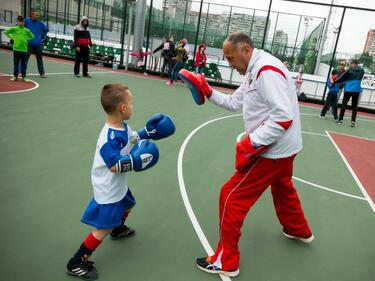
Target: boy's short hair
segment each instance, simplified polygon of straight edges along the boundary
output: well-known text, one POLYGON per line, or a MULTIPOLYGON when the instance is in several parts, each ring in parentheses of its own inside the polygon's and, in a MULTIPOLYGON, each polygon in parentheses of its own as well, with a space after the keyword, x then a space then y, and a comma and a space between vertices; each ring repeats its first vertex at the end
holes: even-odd
POLYGON ((19 22, 23 22, 24 21, 24 17, 20 15, 17 17, 17 21, 19 22))
POLYGON ((331 72, 332 75, 336 75, 338 73, 334 68, 331 72))
POLYGON ((118 83, 119 84, 107 84, 102 88, 101 95, 101 103, 103 107, 103 108, 107 114, 111 114, 115 112, 118 105, 123 99, 124 95, 127 98, 129 95, 129 88, 127 85, 118 83))

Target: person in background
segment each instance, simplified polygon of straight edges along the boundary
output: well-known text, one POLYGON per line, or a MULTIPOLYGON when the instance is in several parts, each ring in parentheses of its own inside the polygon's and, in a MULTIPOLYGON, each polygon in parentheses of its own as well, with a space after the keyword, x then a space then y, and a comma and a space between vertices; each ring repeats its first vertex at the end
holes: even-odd
POLYGON ((206 67, 206 62, 207 58, 205 53, 206 47, 204 43, 200 44, 197 53, 196 51, 195 62, 195 66, 196 68, 195 73, 202 73, 203 68, 206 67))
POLYGON ((303 77, 303 72, 302 68, 299 72, 299 73, 296 78, 295 83, 295 89, 298 97, 299 96, 300 96, 301 87, 303 82, 302 75, 303 77))
POLYGON ((332 107, 332 113, 334 117, 334 120, 338 121, 337 110, 337 100, 339 89, 339 85, 334 83, 336 82, 337 76, 337 71, 333 69, 331 73, 331 77, 330 78, 327 82, 327 87, 328 85, 329 90, 325 103, 320 114, 320 118, 325 118, 325 115, 328 110, 331 105, 332 107))
POLYGON ((29 60, 31 53, 34 53, 36 58, 38 70, 41 78, 46 78, 42 57, 43 53, 43 41, 49 31, 47 26, 43 22, 39 20, 40 13, 36 10, 31 12, 31 17, 25 20, 25 27, 29 29, 33 34, 35 36, 33 40, 29 41, 27 61, 29 60))
POLYGON ((170 81, 166 84, 170 86, 179 79, 178 75, 177 75, 180 70, 185 66, 185 61, 186 55, 185 44, 184 40, 180 40, 178 46, 175 51, 175 57, 173 57, 175 64, 171 73, 170 80, 170 81))
POLYGON ((351 62, 351 67, 338 78, 335 82, 339 84, 345 81, 344 91, 344 95, 340 112, 339 118, 337 122, 338 124, 342 124, 345 113, 346 107, 351 97, 352 101, 352 106, 351 127, 355 126, 356 117, 359 98, 360 93, 362 92, 361 81, 364 75, 364 71, 358 64, 358 60, 354 59, 351 62))
POLYGON ((168 77, 170 77, 172 69, 173 69, 173 59, 174 55, 175 47, 173 36, 169 37, 167 40, 154 50, 153 51, 152 53, 156 53, 160 50, 162 50, 161 56, 163 57, 163 63, 161 69, 161 76, 162 78, 165 74, 165 69, 167 65, 168 69, 168 77))
MULTIPOLYGON (((344 59, 342 62, 341 60, 338 70, 337 78, 339 78, 344 72, 345 74, 347 62, 344 59)), ((339 91, 337 95, 337 101, 339 101, 341 95, 344 90, 344 87, 345 83, 341 83, 337 86, 339 86, 339 91)))
POLYGON ((288 62, 289 61, 284 61, 283 63, 288 70, 290 70, 290 66, 288 62))
POLYGON ((80 21, 80 23, 75 26, 74 33, 74 40, 73 45, 76 49, 76 53, 74 69, 74 73, 75 77, 80 78, 80 64, 82 59, 83 67, 83 77, 92 78, 88 73, 89 52, 89 48, 92 44, 90 33, 88 28, 89 26, 89 22, 87 17, 83 16, 80 21))
POLYGON ((8 37, 13 41, 13 77, 9 80, 13 81, 17 81, 20 70, 22 75, 22 80, 25 82, 31 82, 26 77, 27 63, 28 45, 29 41, 33 39, 34 37, 33 33, 28 29, 24 25, 24 18, 21 16, 17 16, 17 25, 10 28, 4 31, 4 34, 8 37))

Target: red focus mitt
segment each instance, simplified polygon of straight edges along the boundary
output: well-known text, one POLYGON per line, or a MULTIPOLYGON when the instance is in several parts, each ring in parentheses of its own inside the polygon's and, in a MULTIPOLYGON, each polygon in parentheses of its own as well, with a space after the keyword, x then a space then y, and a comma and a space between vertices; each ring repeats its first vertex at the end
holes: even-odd
POLYGON ((254 164, 267 149, 268 151, 268 146, 264 145, 256 147, 251 143, 250 137, 248 134, 246 137, 236 144, 236 154, 235 167, 238 171, 242 171, 254 164))
POLYGON ((205 100, 205 96, 210 93, 211 95, 212 89, 207 82, 205 78, 202 74, 196 74, 192 73, 185 69, 181 69, 178 74, 179 77, 184 81, 187 86, 191 91, 193 98, 196 103, 196 104, 200 105, 204 104, 205 100))

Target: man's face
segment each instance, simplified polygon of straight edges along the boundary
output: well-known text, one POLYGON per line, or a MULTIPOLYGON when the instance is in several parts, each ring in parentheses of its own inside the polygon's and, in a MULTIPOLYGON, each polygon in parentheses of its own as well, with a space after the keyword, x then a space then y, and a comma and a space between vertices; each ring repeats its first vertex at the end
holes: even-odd
POLYGON ((37 20, 39 17, 39 12, 34 11, 34 12, 31 13, 31 19, 33 20, 37 20))
POLYGON ((252 54, 253 48, 249 46, 249 45, 245 43, 240 43, 236 45, 238 46, 235 45, 231 42, 226 40, 223 45, 223 48, 224 56, 227 60, 231 68, 235 69, 236 70, 241 74, 239 75, 245 75, 250 59, 252 54))

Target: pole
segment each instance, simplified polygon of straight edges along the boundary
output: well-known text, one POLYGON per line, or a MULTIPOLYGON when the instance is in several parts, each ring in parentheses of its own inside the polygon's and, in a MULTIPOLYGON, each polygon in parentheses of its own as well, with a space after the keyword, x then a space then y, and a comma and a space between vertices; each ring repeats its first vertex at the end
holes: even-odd
POLYGON ((128 28, 127 45, 127 52, 125 66, 125 71, 128 71, 128 65, 130 53, 130 47, 131 35, 132 17, 132 6, 130 6, 129 9, 129 15, 128 28))
POLYGON ((121 48, 120 61, 120 65, 123 65, 124 59, 124 48, 125 34, 126 22, 127 4, 127 0, 123 0, 123 24, 121 32, 121 48))
POLYGON ((262 43, 262 47, 260 48, 264 49, 265 39, 266 41, 267 30, 269 19, 272 3, 272 0, 270 0, 269 5, 267 17, 265 27, 262 43))
POLYGON ((78 4, 77 18, 77 22, 81 21, 80 20, 81 8, 81 0, 77 0, 78 4))
POLYGON ((199 34, 200 22, 202 10, 203 2, 203 0, 201 0, 200 7, 199 16, 198 14, 198 19, 197 28, 195 41, 194 46, 194 50, 193 55, 195 58, 196 48, 197 50, 197 45, 199 34))
POLYGON ((300 16, 299 25, 298 24, 297 35, 295 41, 295 43, 293 49, 292 56, 291 56, 293 60, 293 64, 294 62, 294 55, 297 43, 299 32, 301 24, 302 18, 302 16, 300 16))
MULTIPOLYGON (((343 21, 345 15, 346 9, 346 7, 344 7, 341 18, 339 28, 337 35, 333 52, 332 57, 330 62, 330 66, 327 74, 327 78, 326 81, 328 81, 330 74, 334 59, 335 59, 335 56, 339 39, 342 27, 343 21)), ((322 101, 324 101, 326 93, 327 85, 326 83, 325 86, 323 94, 322 101)))
MULTIPOLYGON (((153 0, 151 0, 150 5, 149 17, 148 22, 147 38, 146 41, 146 52, 148 52, 149 44, 150 35, 151 23, 152 14, 153 4, 153 0)), ((147 70, 147 55, 145 58, 145 66, 147 70)))
POLYGON ((105 0, 103 0, 102 7, 102 18, 101 35, 100 40, 103 41, 103 36, 105 25, 105 0))
POLYGON ((210 3, 208 3, 208 6, 206 15, 206 19, 204 32, 203 37, 203 42, 205 42, 206 33, 207 29, 208 19, 209 13, 210 3))
POLYGON ((186 18, 188 7, 189 0, 186 0, 186 4, 184 18, 183 28, 182 32, 182 36, 184 39, 185 26, 186 22, 186 18))
MULTIPOLYGON (((316 63, 317 63, 314 71, 314 75, 316 75, 319 73, 321 57, 323 52, 324 47, 327 36, 328 28, 330 24, 332 11, 332 6, 330 6, 325 26, 323 32, 320 46, 319 46, 317 58, 316 63)), ((331 0, 331 5, 333 5, 334 4, 334 0, 331 0)))

